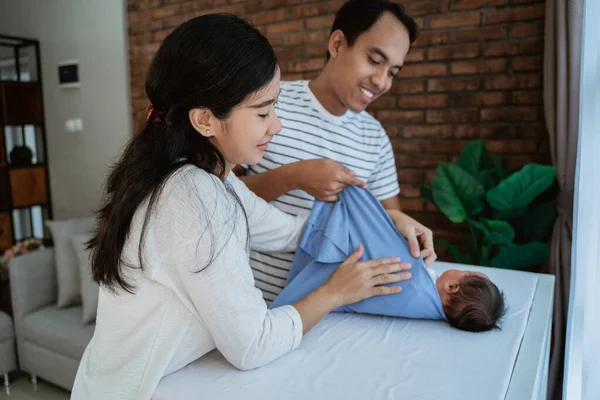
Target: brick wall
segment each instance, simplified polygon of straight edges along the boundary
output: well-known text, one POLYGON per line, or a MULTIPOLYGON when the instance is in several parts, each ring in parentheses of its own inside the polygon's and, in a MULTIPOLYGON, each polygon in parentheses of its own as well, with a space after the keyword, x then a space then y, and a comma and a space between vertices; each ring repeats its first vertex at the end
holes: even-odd
MULTIPOLYGON (((409 54, 407 63, 389 94, 377 100, 369 109, 385 126, 395 149, 402 196, 402 208, 435 230, 438 237, 452 238, 457 230, 432 208, 419 199, 419 183, 430 183, 436 167, 440 162, 451 161, 471 138, 484 138, 490 151, 503 155, 508 168, 517 168, 529 162, 550 163, 548 139, 543 120, 542 95, 542 71, 545 0, 405 0, 405 8, 421 28, 420 37, 409 54)), ((136 130, 140 125, 147 102, 144 92, 144 78, 150 60, 162 39, 176 26, 189 18, 209 12, 226 11, 249 18, 267 35, 278 55, 284 79, 312 78, 323 65, 327 39, 334 13, 345 1, 285 0, 128 0, 128 11, 132 97, 136 130)))

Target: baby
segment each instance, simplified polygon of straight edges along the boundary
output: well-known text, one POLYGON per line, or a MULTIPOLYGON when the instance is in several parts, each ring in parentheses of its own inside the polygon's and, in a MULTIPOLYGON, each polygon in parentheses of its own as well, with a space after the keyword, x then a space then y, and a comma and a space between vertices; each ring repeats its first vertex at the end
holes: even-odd
POLYGON ((407 241, 398 231, 385 210, 368 190, 349 185, 339 196, 339 200, 335 203, 315 202, 295 255, 285 288, 271 305, 271 308, 295 303, 326 282, 340 264, 361 244, 364 249, 362 261, 386 257, 398 257, 402 262, 411 263, 411 279, 390 285, 402 286, 401 292, 391 295, 377 296, 338 308, 334 312, 351 312, 412 318, 445 320, 458 329, 470 331, 486 331, 498 327, 497 322, 504 313, 504 296, 495 285, 482 273, 470 271, 447 270, 437 278, 433 270, 425 266, 421 257, 415 259, 410 253, 407 241))
POLYGON ((432 277, 441 300, 447 321, 453 326, 462 330, 476 332, 487 331, 499 328, 497 323, 505 312, 505 306, 504 295, 492 281, 484 274, 479 272, 451 269, 442 273, 439 278, 435 279, 435 272, 431 268, 426 268, 432 277))

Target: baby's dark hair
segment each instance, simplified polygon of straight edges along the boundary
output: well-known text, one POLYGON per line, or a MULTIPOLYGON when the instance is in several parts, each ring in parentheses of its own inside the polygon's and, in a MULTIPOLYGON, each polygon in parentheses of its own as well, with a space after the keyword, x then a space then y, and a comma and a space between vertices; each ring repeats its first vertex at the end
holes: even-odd
POLYGON ((455 327, 462 330, 474 332, 478 332, 489 331, 493 329, 500 329, 498 325, 498 320, 502 318, 505 313, 505 302, 504 295, 493 282, 486 278, 478 276, 465 276, 460 283, 460 288, 456 293, 450 294, 448 304, 443 307, 450 324, 455 327))

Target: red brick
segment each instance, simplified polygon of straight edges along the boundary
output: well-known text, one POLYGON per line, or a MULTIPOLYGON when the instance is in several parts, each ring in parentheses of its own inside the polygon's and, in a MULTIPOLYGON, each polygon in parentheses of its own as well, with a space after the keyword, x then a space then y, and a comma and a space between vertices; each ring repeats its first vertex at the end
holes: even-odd
POLYGON ((544 22, 533 22, 535 23, 530 23, 516 24, 512 25, 511 30, 511 38, 536 37, 542 37, 544 34, 544 22))
POLYGON ((515 133, 518 137, 537 138, 548 138, 548 132, 544 123, 531 123, 529 124, 523 123, 514 126, 515 133))
POLYGON ((485 91, 487 92, 473 93, 456 93, 454 96, 453 106, 462 107, 477 106, 484 105, 482 106, 500 105, 508 103, 508 93, 504 92, 493 92, 485 91))
POLYGON ((455 140, 435 140, 429 141, 424 143, 424 151, 428 153, 445 153, 449 154, 456 153, 456 154, 460 153, 465 146, 470 142, 466 140, 455 140))
POLYGON ((317 43, 325 41, 327 37, 325 31, 315 31, 299 33, 289 34, 286 39, 288 45, 302 45, 312 43, 317 43))
POLYGON ((410 154, 401 154, 396 157, 396 167, 437 167, 441 163, 446 162, 446 155, 421 154, 415 153, 410 154))
POLYGON ((401 198, 419 198, 421 197, 420 193, 420 189, 419 186, 413 185, 405 185, 401 188, 401 192, 400 194, 401 198))
POLYGON ((387 94, 377 99, 371 104, 369 105, 369 109, 373 110, 378 109, 391 109, 395 107, 396 101, 396 97, 393 95, 387 94))
POLYGON ((511 69, 514 71, 529 71, 542 70, 543 64, 542 56, 528 56, 524 57, 517 57, 513 58, 511 65, 511 69))
POLYGON ((414 42, 412 47, 420 47, 448 43, 449 39, 449 32, 424 32, 419 34, 416 41, 414 42))
POLYGON ((398 181, 401 182, 419 183, 424 182, 425 176, 425 170, 421 169, 411 169, 403 168, 398 170, 397 175, 398 173, 398 181))
POLYGON ((284 20, 286 18, 286 14, 284 9, 280 9, 278 10, 274 10, 266 11, 253 15, 249 17, 250 21, 256 25, 270 24, 284 20))
POLYGON ((504 124, 499 125, 486 123, 481 125, 472 124, 468 125, 456 126, 454 132, 454 136, 461 139, 484 138, 494 138, 509 139, 514 136, 512 133, 512 126, 504 124))
POLYGON ((412 19, 414 20, 414 21, 417 26, 417 27, 421 32, 424 28, 424 26, 425 22, 424 17, 417 17, 412 19))
POLYGON ((303 74, 297 73, 283 73, 282 71, 282 75, 281 80, 284 81, 293 81, 300 80, 304 78, 303 74))
POLYGON ((487 78, 485 81, 485 89, 488 90, 515 89, 524 89, 541 87, 542 81, 542 76, 539 74, 520 74, 522 75, 508 76, 502 76, 487 78))
POLYGON ((508 162, 507 168, 514 171, 520 169, 524 166, 531 163, 535 163, 545 165, 551 164, 551 160, 549 156, 545 155, 530 155, 526 156, 512 156, 507 159, 507 164, 508 162))
POLYGON ((169 29, 170 30, 165 30, 154 32, 153 39, 155 41, 163 42, 162 41, 173 31, 169 29))
POLYGON ((447 66, 445 64, 437 63, 428 63, 424 64, 421 63, 417 64, 410 64, 406 66, 398 73, 398 77, 418 77, 439 76, 446 75, 447 70, 447 66))
POLYGON ((296 21, 292 21, 273 24, 267 26, 266 31, 267 35, 271 35, 275 34, 293 32, 298 32, 303 30, 303 23, 301 19, 296 21))
POLYGON ((455 10, 462 10, 477 9, 494 7, 508 4, 508 0, 456 0, 454 7, 455 10))
POLYGON ((432 29, 453 28, 454 27, 469 26, 480 25, 481 21, 481 14, 479 11, 470 12, 449 14, 439 16, 433 16, 429 17, 429 28, 432 29))
POLYGON ((425 81, 421 80, 417 81, 399 80, 392 85, 391 92, 395 94, 412 94, 421 93, 425 91, 425 81))
POLYGON ((332 12, 336 12, 348 1, 346 0, 333 0, 335 1, 330 1, 331 7, 332 12))
POLYGON ((465 45, 442 46, 440 47, 432 47, 428 49, 428 59, 431 60, 462 59, 467 58, 474 58, 480 55, 480 44, 467 44, 465 45))
POLYGON ((398 107, 406 109, 417 109, 434 108, 445 107, 448 102, 448 96, 440 94, 436 95, 424 95, 404 96, 400 96, 398 103, 398 107))
POLYGON ((395 138, 399 136, 399 127, 396 125, 383 125, 384 130, 385 130, 388 137, 391 138, 395 138))
POLYGON ((532 54, 542 54, 544 49, 542 39, 529 39, 531 40, 495 42, 484 45, 484 54, 486 57, 503 56, 508 56, 532 54))
POLYGON ((421 141, 401 140, 391 140, 392 146, 395 153, 411 153, 420 152, 421 148, 421 141))
POLYGON ((402 211, 403 210, 408 212, 415 211, 423 211, 425 206, 425 202, 423 200, 417 199, 402 199, 401 204, 402 211))
POLYGON ((153 10, 152 14, 152 18, 155 19, 162 19, 167 17, 170 16, 178 14, 181 10, 181 5, 177 4, 174 5, 166 6, 164 6, 153 10))
POLYGON ((314 58, 300 61, 289 61, 287 64, 287 71, 292 72, 302 72, 318 70, 322 69, 325 63, 325 58, 314 58))
POLYGON ((507 22, 523 21, 528 20, 543 19, 545 14, 545 4, 543 3, 533 5, 514 7, 504 9, 489 11, 486 17, 486 24, 509 23, 507 22))
POLYGON ((304 53, 304 49, 301 47, 283 47, 283 48, 276 50, 276 55, 278 60, 294 60, 303 59, 304 53))
POLYGON ((407 55, 406 59, 405 60, 406 63, 411 63, 423 61, 425 58, 425 49, 421 48, 422 49, 411 49, 407 55))
POLYGON ((412 17, 426 15, 437 14, 449 11, 449 0, 422 0, 410 3, 406 3, 404 6, 406 13, 412 17))
POLYGON ((427 110, 426 115, 426 121, 429 123, 464 123, 473 122, 477 121, 478 114, 477 110, 471 109, 448 109, 446 110, 427 110))
POLYGON ((507 36, 507 27, 503 26, 493 26, 489 27, 486 27, 474 29, 467 29, 459 30, 451 32, 451 41, 457 43, 470 42, 474 42, 505 39, 507 36))
POLYGON ((537 118, 537 108, 533 107, 501 107, 499 108, 485 108, 481 109, 481 121, 495 121, 499 122, 506 121, 535 121, 537 118))
POLYGON ((276 8, 286 6, 295 5, 303 3, 306 0, 263 0, 263 7, 266 8, 276 8))
POLYGON ((377 111, 377 119, 383 123, 387 122, 400 123, 423 123, 425 118, 424 111, 407 111, 393 110, 389 111, 377 111))
POLYGON ((480 80, 477 78, 444 78, 440 79, 429 79, 428 84, 428 92, 461 91, 474 91, 480 89, 480 80))
POLYGON ((324 3, 320 3, 303 5, 294 7, 288 8, 288 12, 289 16, 293 19, 311 17, 320 15, 328 13, 330 10, 330 6, 327 1, 324 3))
POLYGON ((315 29, 325 28, 329 29, 332 25, 334 20, 334 15, 327 15, 329 16, 324 16, 306 19, 306 28, 310 30, 315 29))
POLYGON ((453 62, 451 65, 451 73, 455 75, 468 74, 480 74, 497 73, 502 72, 506 70, 506 64, 507 64, 505 59, 495 59, 489 60, 482 59, 474 61, 465 61, 453 62))
POLYGON ((539 105, 543 104, 543 91, 516 91, 512 93, 512 104, 517 105, 539 105))
POLYGON ((170 16, 162 20, 162 27, 165 29, 169 29, 169 28, 173 29, 177 27, 190 19, 190 16, 185 14, 179 14, 171 16, 170 16))
POLYGON ((285 37, 283 36, 273 36, 275 37, 270 37, 269 40, 270 44, 275 48, 281 47, 285 46, 285 37))
POLYGON ((305 46, 306 56, 309 57, 321 57, 325 58, 327 53, 327 46, 326 44, 323 44, 319 45, 305 46))
POLYGON ((493 153, 533 153, 537 152, 537 140, 526 140, 514 139, 509 141, 505 140, 486 140, 486 146, 489 151, 493 153))
POLYGON ((446 138, 452 136, 452 125, 416 125, 414 126, 404 126, 402 129, 402 137, 407 138, 446 138))

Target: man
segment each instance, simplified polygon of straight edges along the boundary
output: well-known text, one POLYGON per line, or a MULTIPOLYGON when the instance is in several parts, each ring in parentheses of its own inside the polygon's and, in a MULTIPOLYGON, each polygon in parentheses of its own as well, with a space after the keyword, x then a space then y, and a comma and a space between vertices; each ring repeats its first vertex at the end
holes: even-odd
MULTIPOLYGON (((380 0, 350 0, 338 11, 331 32, 328 45, 327 63, 317 78, 311 81, 282 82, 276 111, 283 125, 282 132, 274 136, 260 164, 238 168, 236 172, 251 190, 285 212, 295 215, 309 215, 314 199, 334 201, 347 184, 368 188, 388 211, 401 233, 408 239, 413 256, 422 255, 427 266, 436 259, 430 230, 400 211, 399 188, 392 146, 386 133, 379 122, 364 111, 370 103, 388 91, 396 74, 401 70, 411 44, 416 38, 416 25, 398 4, 380 0)), ((274 300, 285 284, 294 253, 271 254, 251 252, 250 261, 257 284, 267 301, 274 300)))

